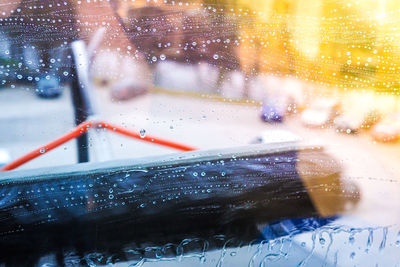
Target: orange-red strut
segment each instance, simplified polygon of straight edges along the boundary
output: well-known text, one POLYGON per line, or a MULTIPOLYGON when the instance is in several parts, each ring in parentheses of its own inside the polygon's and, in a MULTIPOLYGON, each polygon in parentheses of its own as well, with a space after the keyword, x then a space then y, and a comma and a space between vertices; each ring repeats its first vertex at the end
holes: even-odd
POLYGON ((76 127, 70 132, 56 139, 49 143, 34 150, 7 164, 0 169, 0 171, 8 171, 16 168, 34 159, 69 141, 80 136, 92 128, 103 128, 129 137, 138 139, 144 141, 161 145, 173 148, 178 150, 185 151, 192 151, 197 149, 183 144, 182 144, 159 138, 147 135, 141 135, 138 133, 109 123, 104 121, 87 121, 82 123, 76 127))

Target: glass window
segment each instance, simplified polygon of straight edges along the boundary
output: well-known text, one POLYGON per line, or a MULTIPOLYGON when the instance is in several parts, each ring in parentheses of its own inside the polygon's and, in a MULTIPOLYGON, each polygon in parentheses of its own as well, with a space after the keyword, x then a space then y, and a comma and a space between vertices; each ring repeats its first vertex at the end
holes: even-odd
POLYGON ((400 259, 399 195, 400 155, 399 50, 400 4, 393 0, 248 0, 145 0, 0 0, 0 264, 7 266, 221 266, 397 266, 400 259))

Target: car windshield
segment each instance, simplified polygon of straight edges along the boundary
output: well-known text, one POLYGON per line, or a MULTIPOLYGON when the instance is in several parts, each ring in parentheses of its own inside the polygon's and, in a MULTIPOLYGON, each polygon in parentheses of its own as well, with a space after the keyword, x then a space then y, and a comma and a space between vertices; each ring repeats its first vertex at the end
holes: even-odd
POLYGON ((0 0, 0 247, 0 265, 9 266, 292 266, 398 266, 400 259, 400 142, 399 93, 400 55, 400 2, 392 0, 70 0, 0 0))

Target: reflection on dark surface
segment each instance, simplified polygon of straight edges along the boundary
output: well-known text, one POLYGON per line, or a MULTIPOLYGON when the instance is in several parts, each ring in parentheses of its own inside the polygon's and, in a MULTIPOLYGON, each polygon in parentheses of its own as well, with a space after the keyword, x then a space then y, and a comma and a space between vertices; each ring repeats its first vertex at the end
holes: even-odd
MULTIPOLYGON (((54 175, 48 174, 20 177, 16 173, 2 181, 0 211, 2 222, 0 226, 2 236, 0 248, 2 262, 14 265, 26 263, 35 264, 41 256, 56 252, 58 264, 64 262, 65 253, 75 253, 83 263, 96 252, 97 265, 110 262, 169 256, 192 251, 210 250, 227 246, 242 246, 261 239, 275 237, 287 234, 277 232, 277 226, 261 231, 267 223, 285 218, 320 216, 309 196, 310 188, 305 187, 299 165, 313 165, 305 174, 306 179, 325 179, 325 188, 339 191, 337 198, 349 199, 340 183, 340 167, 320 150, 308 149, 299 152, 290 149, 282 152, 258 154, 251 152, 244 156, 213 156, 208 159, 191 160, 189 164, 181 160, 174 163, 158 161, 145 168, 130 166, 102 169, 92 169, 89 164, 84 172, 67 172, 54 175), (163 247, 155 254, 146 247, 163 247)), ((317 225, 323 225, 329 221, 317 221, 317 225)), ((297 221, 297 226, 308 221, 297 221)))

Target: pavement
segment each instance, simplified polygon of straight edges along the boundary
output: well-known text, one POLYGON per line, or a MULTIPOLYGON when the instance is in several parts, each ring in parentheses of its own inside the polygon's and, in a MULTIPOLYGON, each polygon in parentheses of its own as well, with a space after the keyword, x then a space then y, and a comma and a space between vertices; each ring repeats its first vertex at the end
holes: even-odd
MULTIPOLYGON (((0 88, 0 148, 6 149, 10 154, 11 158, 14 159, 34 149, 47 143, 71 130, 74 124, 73 110, 69 89, 66 89, 60 98, 50 100, 38 98, 31 87, 18 87, 14 88, 0 88)), ((67 164, 75 164, 77 161, 76 153, 77 155, 75 140, 64 145, 20 167, 22 169, 26 169, 67 164)))

